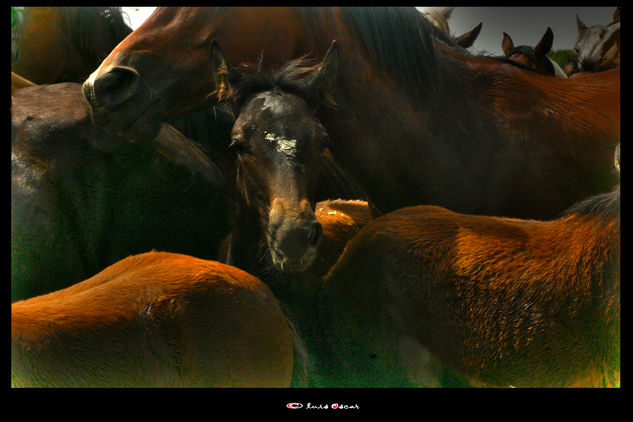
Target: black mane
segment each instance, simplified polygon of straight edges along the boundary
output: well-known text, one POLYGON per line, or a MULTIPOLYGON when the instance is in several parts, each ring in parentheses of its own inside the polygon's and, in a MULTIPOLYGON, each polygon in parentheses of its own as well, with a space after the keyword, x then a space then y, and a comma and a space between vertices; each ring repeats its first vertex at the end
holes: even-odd
MULTIPOLYGON (((437 28, 414 7, 341 7, 341 15, 345 23, 352 31, 352 35, 358 36, 366 57, 374 61, 401 82, 410 85, 431 89, 438 78, 433 41, 439 41, 450 46, 456 46, 455 42, 437 28)), ((332 39, 336 38, 334 26, 332 24, 334 17, 329 10, 307 7, 295 7, 294 9, 298 15, 307 25, 317 28, 331 28, 332 39)))

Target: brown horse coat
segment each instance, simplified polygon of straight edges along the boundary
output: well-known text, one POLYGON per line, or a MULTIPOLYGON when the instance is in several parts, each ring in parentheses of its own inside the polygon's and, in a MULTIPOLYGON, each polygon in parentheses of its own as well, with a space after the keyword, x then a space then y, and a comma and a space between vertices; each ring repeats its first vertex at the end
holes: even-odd
POLYGON ((274 296, 260 280, 236 268, 212 261, 203 260, 184 255, 159 252, 150 252, 121 260, 92 277, 65 289, 12 304, 11 312, 12 344, 12 386, 20 387, 286 387, 290 385, 293 363, 293 341, 289 326, 274 296))
POLYGON ((549 222, 466 215, 433 206, 404 208, 373 220, 354 237, 325 280, 320 305, 330 326, 331 351, 330 381, 337 386, 417 385, 420 369, 432 365, 428 352, 476 385, 529 387, 596 386, 619 386, 620 350, 620 230, 619 188, 615 192, 594 198, 574 208, 567 216, 549 222))

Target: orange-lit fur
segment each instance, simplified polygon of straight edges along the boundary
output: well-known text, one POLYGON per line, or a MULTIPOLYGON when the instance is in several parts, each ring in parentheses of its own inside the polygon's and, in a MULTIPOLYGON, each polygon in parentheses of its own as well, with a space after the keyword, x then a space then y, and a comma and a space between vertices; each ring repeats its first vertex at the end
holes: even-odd
POLYGON ((435 206, 423 206, 404 208, 373 220, 350 241, 344 253, 325 280, 328 291, 321 304, 329 309, 326 319, 331 322, 332 360, 343 364, 332 371, 339 385, 381 382, 366 375, 371 367, 385 379, 403 366, 424 348, 473 384, 506 387, 619 386, 620 351, 620 229, 619 189, 610 196, 619 209, 608 214, 576 213, 548 222, 489 217, 460 214, 435 206))
POLYGON ((293 343, 288 324, 270 290, 258 279, 240 270, 217 262, 203 260, 184 255, 159 252, 150 252, 121 260, 91 278, 65 289, 12 304, 12 386, 143 387, 285 387, 290 385, 293 363, 293 343))

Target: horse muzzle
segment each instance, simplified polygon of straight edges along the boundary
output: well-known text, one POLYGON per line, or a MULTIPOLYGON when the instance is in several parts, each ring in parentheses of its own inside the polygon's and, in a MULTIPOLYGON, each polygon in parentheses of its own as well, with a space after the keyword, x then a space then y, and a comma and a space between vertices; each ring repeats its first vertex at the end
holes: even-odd
POLYGON ((151 139, 158 133, 165 114, 161 106, 162 101, 156 91, 142 81, 140 75, 135 69, 125 66, 115 66, 102 73, 99 68, 82 84, 82 91, 90 106, 93 121, 110 132, 132 140, 139 139, 151 139))
POLYGON ((302 201, 303 208, 302 212, 296 213, 283 207, 282 202, 275 200, 269 216, 267 239, 273 264, 283 272, 298 272, 307 270, 315 261, 319 245, 323 236, 323 229, 306 201, 302 201))

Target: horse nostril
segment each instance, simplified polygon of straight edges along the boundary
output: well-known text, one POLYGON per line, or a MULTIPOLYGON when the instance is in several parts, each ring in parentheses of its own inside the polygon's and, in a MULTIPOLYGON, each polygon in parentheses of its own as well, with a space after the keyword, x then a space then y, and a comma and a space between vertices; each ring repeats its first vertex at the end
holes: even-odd
POLYGON ((315 247, 317 247, 322 237, 323 230, 321 224, 317 222, 314 222, 310 228, 308 232, 308 236, 310 244, 310 246, 315 247))
POLYGON ((95 99, 106 108, 112 108, 122 103, 135 94, 140 84, 140 75, 133 69, 125 67, 114 67, 111 70, 95 79, 93 84, 95 99))

